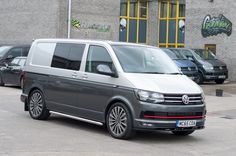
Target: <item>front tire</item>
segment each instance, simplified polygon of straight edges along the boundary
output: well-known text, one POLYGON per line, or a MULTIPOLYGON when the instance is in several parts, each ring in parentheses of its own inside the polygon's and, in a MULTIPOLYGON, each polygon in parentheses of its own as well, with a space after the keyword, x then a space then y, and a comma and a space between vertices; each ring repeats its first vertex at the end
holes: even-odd
POLYGON ((203 84, 204 79, 202 73, 199 72, 197 75, 197 77, 195 81, 197 84, 203 84))
POLYGON ((134 134, 132 123, 132 117, 129 110, 128 109, 123 103, 119 103, 119 102, 111 106, 107 114, 106 118, 106 122, 107 128, 111 136, 117 139, 127 139, 131 138, 134 134))
POLYGON ((43 94, 42 93, 40 90, 37 89, 33 91, 30 95, 28 99, 29 109, 29 113, 32 118, 38 120, 46 120, 50 115, 49 111, 46 107, 46 106, 43 94))
POLYGON ((223 84, 225 80, 223 79, 217 79, 219 80, 215 80, 216 84, 223 84))
POLYGON ((179 136, 186 136, 191 134, 195 131, 194 130, 191 130, 187 131, 172 131, 173 134, 179 136))

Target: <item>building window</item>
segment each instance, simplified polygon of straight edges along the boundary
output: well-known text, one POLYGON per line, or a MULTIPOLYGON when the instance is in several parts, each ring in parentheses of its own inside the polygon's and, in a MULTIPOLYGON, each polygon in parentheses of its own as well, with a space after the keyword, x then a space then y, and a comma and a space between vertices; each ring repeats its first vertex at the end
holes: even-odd
POLYGON ((160 47, 164 47, 168 48, 169 47, 173 47, 177 48, 180 47, 184 47, 185 29, 185 0, 159 0, 159 8, 158 6, 159 12, 158 18, 159 28, 159 37, 158 46, 160 47))
POLYGON ((216 44, 205 44, 205 48, 207 52, 210 50, 212 52, 216 55, 216 44))
POLYGON ((147 34, 147 30, 148 10, 148 2, 144 0, 121 0, 120 5, 120 27, 119 40, 124 42, 141 43, 146 43, 147 39, 146 38, 147 34))

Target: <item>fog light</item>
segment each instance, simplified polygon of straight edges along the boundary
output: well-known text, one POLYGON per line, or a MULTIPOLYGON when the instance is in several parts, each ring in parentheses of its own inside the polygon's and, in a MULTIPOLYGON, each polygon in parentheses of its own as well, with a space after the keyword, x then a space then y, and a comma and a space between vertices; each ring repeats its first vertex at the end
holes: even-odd
POLYGON ((142 123, 143 126, 153 127, 153 124, 149 123, 142 123))

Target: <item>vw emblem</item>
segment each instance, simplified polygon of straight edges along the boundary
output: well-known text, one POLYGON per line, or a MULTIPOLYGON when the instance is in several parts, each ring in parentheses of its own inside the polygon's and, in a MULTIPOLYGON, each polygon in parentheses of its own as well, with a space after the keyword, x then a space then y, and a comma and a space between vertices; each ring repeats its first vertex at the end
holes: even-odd
POLYGON ((221 66, 218 68, 221 70, 224 68, 221 66))
POLYGON ((188 95, 183 95, 182 98, 182 100, 184 104, 188 104, 189 103, 189 99, 188 95))

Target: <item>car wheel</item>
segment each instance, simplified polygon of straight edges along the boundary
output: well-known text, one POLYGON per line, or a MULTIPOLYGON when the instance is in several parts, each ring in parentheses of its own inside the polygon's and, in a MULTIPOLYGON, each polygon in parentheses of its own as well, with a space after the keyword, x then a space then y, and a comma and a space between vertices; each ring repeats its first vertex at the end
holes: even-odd
POLYGON ((191 130, 187 131, 172 131, 173 134, 179 136, 186 136, 191 134, 195 131, 194 130, 191 130))
POLYGON ((41 91, 40 91, 36 89, 36 90, 33 91, 30 95, 28 100, 29 106, 29 112, 30 116, 34 119, 41 120, 46 120, 50 115, 49 111, 46 107, 44 97, 41 91))
POLYGON ((0 86, 4 86, 4 83, 0 74, 0 86))
POLYGON ((202 84, 204 80, 202 73, 198 73, 196 78, 195 81, 197 84, 202 84))
POLYGON ((107 128, 112 137, 119 139, 127 139, 131 138, 134 134, 132 123, 132 117, 127 107, 122 103, 115 103, 115 104, 111 106, 107 114, 106 118, 106 122, 107 128))
POLYGON ((215 80, 216 84, 223 84, 225 80, 223 79, 217 79, 219 80, 215 80))

